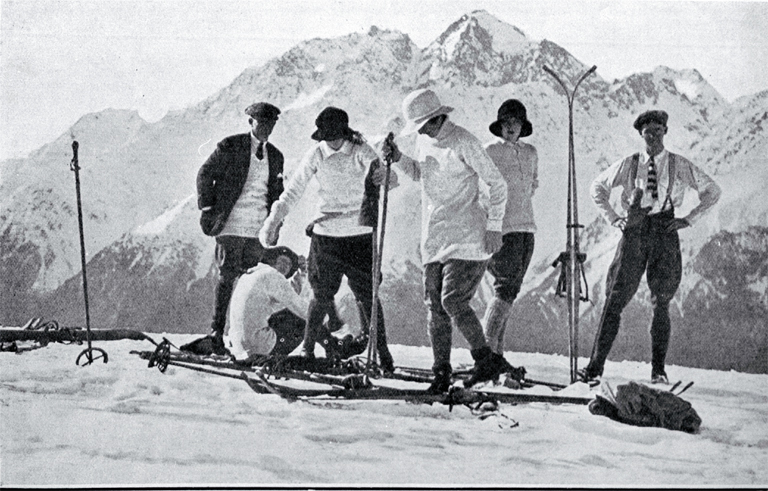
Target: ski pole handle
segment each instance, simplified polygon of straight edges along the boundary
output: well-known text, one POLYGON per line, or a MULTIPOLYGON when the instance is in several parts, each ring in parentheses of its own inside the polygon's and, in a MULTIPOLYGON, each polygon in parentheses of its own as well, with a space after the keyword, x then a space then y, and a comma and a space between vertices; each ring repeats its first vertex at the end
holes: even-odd
MULTIPOLYGON (((394 141, 394 134, 393 132, 389 132, 389 133, 385 139, 385 143, 388 144, 392 144, 394 141)), ((390 153, 385 160, 387 165, 390 166, 392 163, 392 154, 390 151, 390 153)))
POLYGON ((79 145, 78 141, 74 140, 72 143, 73 157, 70 164, 70 169, 74 171, 78 169, 79 169, 78 154, 79 145))

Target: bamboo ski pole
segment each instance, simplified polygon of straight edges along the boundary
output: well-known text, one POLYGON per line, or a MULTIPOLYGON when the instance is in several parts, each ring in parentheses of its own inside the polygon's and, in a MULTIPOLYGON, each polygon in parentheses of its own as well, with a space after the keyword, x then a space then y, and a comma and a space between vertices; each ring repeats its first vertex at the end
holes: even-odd
POLYGON ((79 172, 80 168, 78 155, 79 143, 76 141, 72 141, 73 157, 69 167, 75 174, 75 182, 77 202, 78 221, 80 242, 82 277, 85 311, 87 339, 88 348, 82 352, 78 356, 75 364, 80 365, 81 358, 86 354, 86 359, 81 366, 89 365, 99 358, 103 358, 105 364, 108 362, 108 355, 104 350, 92 347, 91 338, 89 307, 86 266, 86 258, 83 221, 82 205, 79 172), (100 352, 100 355, 94 357, 94 351, 100 352))
POLYGON ((578 220, 577 188, 574 149, 573 114, 573 104, 576 91, 584 79, 595 71, 597 67, 593 66, 579 78, 574 87, 570 93, 562 80, 547 66, 543 66, 543 70, 552 76, 562 88, 567 98, 569 115, 569 144, 567 217, 567 239, 566 252, 568 260, 567 270, 567 290, 569 329, 569 342, 570 376, 571 383, 576 382, 577 378, 579 349, 578 344, 580 287, 580 274, 581 264, 579 258, 579 239, 578 228, 583 227, 578 220))
MULTIPOLYGON (((380 226, 374 226, 373 233, 373 245, 372 304, 369 331, 369 342, 368 359, 366 371, 370 371, 373 365, 377 361, 378 355, 378 348, 377 344, 378 334, 378 315, 379 293, 379 285, 381 281, 381 267, 386 226, 386 217, 388 202, 388 195, 391 172, 391 156, 385 160, 386 169, 385 174, 385 180, 383 186, 383 197, 381 207, 381 212, 379 218, 380 226)), ((394 135, 391 131, 385 140, 391 141, 394 139, 394 135)))

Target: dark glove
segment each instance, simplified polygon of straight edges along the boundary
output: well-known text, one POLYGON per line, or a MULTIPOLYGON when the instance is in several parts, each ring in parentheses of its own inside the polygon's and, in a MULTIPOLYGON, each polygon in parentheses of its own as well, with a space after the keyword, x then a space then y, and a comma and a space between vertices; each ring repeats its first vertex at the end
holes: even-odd
POLYGON ((200 225, 204 234, 210 236, 216 236, 222 231, 227 221, 217 212, 212 208, 202 211, 200 219, 200 225))

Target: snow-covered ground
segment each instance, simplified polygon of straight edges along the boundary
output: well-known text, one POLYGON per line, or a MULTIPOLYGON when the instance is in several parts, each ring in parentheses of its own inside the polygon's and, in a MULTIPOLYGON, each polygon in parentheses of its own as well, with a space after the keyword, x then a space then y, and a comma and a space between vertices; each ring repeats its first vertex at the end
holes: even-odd
MULTIPOLYGON (((482 420, 465 407, 428 406, 396 401, 334 401, 289 403, 273 395, 257 395, 242 381, 171 367, 163 374, 129 351, 154 349, 149 342, 120 341, 95 343, 109 353, 109 362, 79 368, 74 362, 84 346, 55 345, 22 354, 0 353, 0 424, 2 440, 0 479, 1 486, 60 485, 192 485, 311 485, 316 486, 423 485, 685 486, 768 486, 768 376, 668 366, 670 378, 696 382, 682 397, 690 401, 703 420, 701 432, 694 435, 661 429, 633 427, 590 414, 586 406, 541 404, 502 405, 499 412, 482 420)), ((507 353, 511 363, 524 365, 532 378, 566 382, 568 358, 549 355, 507 353)), ((606 379, 614 387, 631 379, 646 380, 651 372, 647 364, 635 362, 607 363, 606 379)), ((393 345, 392 352, 398 365, 430 367, 431 349, 393 345)), ((453 365, 470 362, 467 350, 454 350, 453 365)), ((194 336, 172 335, 168 338, 177 346, 194 336)), ((582 393, 589 390, 580 384, 565 390, 582 393)))

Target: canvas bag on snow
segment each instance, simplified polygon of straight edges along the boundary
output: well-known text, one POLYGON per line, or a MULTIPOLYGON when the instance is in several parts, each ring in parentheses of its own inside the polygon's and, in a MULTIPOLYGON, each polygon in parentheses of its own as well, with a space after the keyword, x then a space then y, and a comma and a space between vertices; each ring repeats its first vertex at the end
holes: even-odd
POLYGON ((629 383, 618 386, 615 395, 610 390, 608 385, 608 394, 599 396, 590 404, 589 409, 592 414, 603 415, 620 422, 637 426, 652 426, 692 433, 698 432, 702 420, 689 402, 684 400, 670 391, 661 390, 631 381, 629 383))

